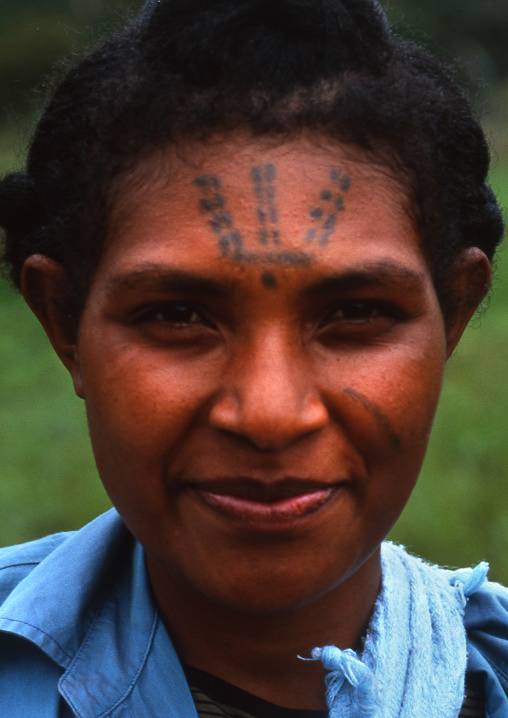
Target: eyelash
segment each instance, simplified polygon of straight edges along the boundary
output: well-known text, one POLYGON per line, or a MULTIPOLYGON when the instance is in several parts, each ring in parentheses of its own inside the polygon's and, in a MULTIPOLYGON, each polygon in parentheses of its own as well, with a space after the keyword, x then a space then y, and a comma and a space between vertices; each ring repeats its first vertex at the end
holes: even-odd
POLYGON ((360 318, 364 318, 366 314, 372 314, 373 312, 378 316, 398 316, 400 313, 397 308, 390 303, 373 299, 346 299, 338 303, 337 307, 334 308, 333 313, 340 311, 350 314, 352 319, 360 318))
POLYGON ((373 299, 346 299, 337 303, 324 319, 319 327, 323 328, 337 323, 348 325, 359 329, 363 326, 368 326, 378 321, 383 321, 394 322, 403 319, 402 313, 397 307, 390 303, 373 299))
POLYGON ((202 312, 197 309, 193 305, 182 302, 165 302, 146 309, 138 313, 135 319, 136 323, 158 322, 163 323, 177 327, 188 327, 199 324, 203 324, 211 327, 211 323, 204 317, 202 312), (197 321, 193 318, 196 317, 197 321))
MULTIPOLYGON (((318 325, 318 330, 343 331, 353 334, 379 330, 383 331, 391 325, 403 319, 402 312, 394 304, 374 299, 343 299, 333 305, 318 325)), ((169 330, 213 329, 214 325, 202 310, 191 303, 174 301, 176 302, 164 302, 146 308, 138 312, 134 318, 135 324, 158 325, 169 330)))

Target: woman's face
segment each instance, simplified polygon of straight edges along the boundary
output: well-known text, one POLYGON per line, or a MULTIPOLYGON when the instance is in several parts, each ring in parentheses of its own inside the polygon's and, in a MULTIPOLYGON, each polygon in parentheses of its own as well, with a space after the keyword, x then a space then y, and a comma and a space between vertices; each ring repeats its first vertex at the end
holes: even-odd
POLYGON ((388 172, 334 146, 320 146, 304 139, 278 144, 232 139, 210 146, 195 144, 182 158, 158 156, 142 167, 117 207, 109 240, 96 274, 82 318, 73 373, 77 392, 86 400, 91 436, 100 476, 123 519, 147 551, 149 571, 221 604, 253 612, 267 612, 303 606, 348 580, 360 566, 378 565, 377 549, 404 506, 418 477, 439 395, 446 356, 446 336, 438 300, 401 187, 388 172))

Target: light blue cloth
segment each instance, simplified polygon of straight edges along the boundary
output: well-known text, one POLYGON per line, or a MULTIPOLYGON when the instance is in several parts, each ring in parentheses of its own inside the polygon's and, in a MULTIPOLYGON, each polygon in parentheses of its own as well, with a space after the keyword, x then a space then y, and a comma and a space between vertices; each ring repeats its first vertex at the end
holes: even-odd
POLYGON ((385 542, 382 547, 382 586, 373 611, 361 657, 351 650, 341 651, 333 645, 314 649, 313 658, 321 660, 327 671, 327 700, 330 710, 330 718, 426 718, 456 718, 462 706, 464 695, 464 682, 467 662, 466 635, 463 618, 468 597, 478 590, 486 579, 488 567, 484 562, 474 569, 450 572, 428 564, 408 554, 400 547, 385 542))
MULTIPOLYGON (((152 602, 145 570, 143 551, 127 531, 116 512, 112 510, 76 533, 56 535, 30 544, 0 550, 0 716, 10 718, 150 718, 161 716, 175 718, 197 718, 193 701, 176 653, 152 602)), ((465 621, 468 632, 469 670, 484 673, 487 685, 489 718, 506 718, 508 711, 508 592, 497 585, 488 584, 476 592, 467 603, 465 621)), ((408 635, 410 649, 416 656, 421 646, 408 635)), ((394 671, 402 670, 397 657, 392 655, 394 671)), ((416 561, 400 550, 405 562, 416 561)), ((362 660, 368 664, 365 651, 362 660)))

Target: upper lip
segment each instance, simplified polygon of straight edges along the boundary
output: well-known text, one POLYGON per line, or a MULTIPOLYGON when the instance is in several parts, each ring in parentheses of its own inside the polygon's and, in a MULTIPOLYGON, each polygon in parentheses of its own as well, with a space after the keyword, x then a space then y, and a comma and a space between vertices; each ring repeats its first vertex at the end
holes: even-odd
POLYGON ((259 502, 273 502, 310 493, 333 489, 342 481, 322 481, 314 479, 296 478, 285 478, 271 481, 248 478, 240 478, 236 477, 230 479, 226 478, 214 479, 197 482, 193 482, 193 486, 199 491, 207 492, 220 495, 231 496, 259 502))

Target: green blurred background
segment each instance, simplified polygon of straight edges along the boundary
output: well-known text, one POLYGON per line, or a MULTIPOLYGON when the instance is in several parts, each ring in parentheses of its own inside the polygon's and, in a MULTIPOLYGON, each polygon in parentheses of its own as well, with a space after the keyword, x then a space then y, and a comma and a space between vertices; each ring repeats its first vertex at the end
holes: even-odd
MULTIPOLYGON (((508 349, 508 264, 500 254, 492 299, 486 312, 472 323, 448 367, 445 387, 427 458, 418 487, 392 535, 420 555, 446 565, 467 565, 486 558, 491 562, 491 577, 508 584, 508 383, 506 376, 508 349)), ((70 380, 52 352, 39 325, 5 281, 0 283, 0 545, 30 540, 50 532, 78 528, 110 505, 97 477, 88 441, 83 403, 74 396, 70 380)), ((0 174, 22 165, 26 142, 45 95, 46 78, 53 64, 91 44, 141 6, 141 0, 0 0, 0 174)), ((392 0, 386 3, 390 17, 399 32, 417 39, 446 60, 458 59, 464 83, 468 85, 491 140, 493 152, 492 182, 504 205, 508 206, 508 2, 504 0, 392 0)))

